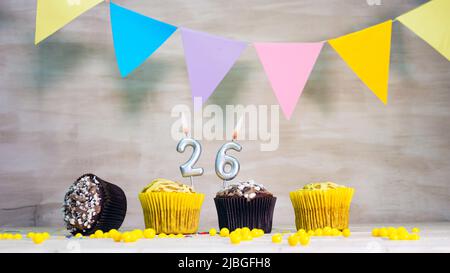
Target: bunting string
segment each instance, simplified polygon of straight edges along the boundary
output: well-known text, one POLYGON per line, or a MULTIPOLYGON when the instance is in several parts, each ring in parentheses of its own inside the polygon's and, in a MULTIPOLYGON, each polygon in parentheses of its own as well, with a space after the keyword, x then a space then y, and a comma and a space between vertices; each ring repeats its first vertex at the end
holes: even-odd
MULTIPOLYGON (((450 0, 432 0, 394 19, 336 38, 314 43, 252 43, 285 117, 289 120, 293 113, 325 42, 331 46, 356 75, 382 103, 388 104, 388 87, 392 26, 393 22, 399 21, 450 61, 450 0)), ((182 40, 192 97, 201 97, 203 103, 210 97, 246 48, 248 43, 225 38, 186 28, 180 27, 182 40)), ((120 75, 126 77, 142 64, 171 37, 178 27, 143 15, 109 1, 110 19, 115 53, 120 75)), ((102 2, 104 0, 37 0, 35 43, 37 45, 82 14, 102 2)))

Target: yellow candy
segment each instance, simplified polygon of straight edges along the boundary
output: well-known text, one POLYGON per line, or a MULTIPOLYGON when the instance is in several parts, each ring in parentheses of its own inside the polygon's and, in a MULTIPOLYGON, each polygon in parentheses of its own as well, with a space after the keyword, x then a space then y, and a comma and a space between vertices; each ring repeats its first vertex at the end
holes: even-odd
POLYGON ((420 231, 420 229, 416 227, 414 227, 414 229, 413 227, 411 231, 414 233, 419 233, 420 231))
POLYGON ((209 231, 209 235, 211 236, 215 236, 217 234, 217 230, 215 228, 211 228, 209 231))
POLYGON ((120 242, 122 239, 122 234, 120 232, 116 232, 111 235, 112 239, 116 242, 120 242))
POLYGON ((5 239, 10 240, 14 239, 14 235, 9 233, 7 233, 5 237, 5 239))
POLYGON ((234 236, 230 236, 230 242, 233 244, 239 244, 241 240, 241 237, 238 235, 234 236))
POLYGON ((335 236, 339 236, 341 233, 338 229, 334 228, 331 230, 331 234, 329 235, 335 236))
POLYGON ((314 235, 317 236, 322 236, 323 232, 322 229, 319 228, 315 230, 314 235))
POLYGON ((178 238, 182 238, 185 236, 183 234, 179 233, 175 236, 178 238))
POLYGON ((372 236, 376 237, 380 236, 379 233, 379 229, 378 228, 374 228, 372 231, 372 236))
POLYGON ((407 240, 409 236, 409 234, 407 233, 402 232, 398 234, 398 239, 401 240, 407 240))
POLYGON ((34 237, 35 233, 33 232, 29 232, 27 235, 28 239, 29 237, 30 239, 34 237))
POLYGON ((310 237, 305 235, 306 236, 300 236, 299 239, 301 245, 304 246, 308 245, 310 241, 310 237))
POLYGON ((110 235, 111 233, 111 235, 119 232, 118 231, 117 229, 116 229, 112 229, 108 231, 110 235))
POLYGON ((157 236, 160 238, 167 238, 168 237, 167 234, 163 233, 161 233, 157 236))
POLYGON ((81 238, 84 236, 80 233, 78 233, 73 237, 77 238, 81 238))
POLYGON ((111 238, 111 234, 108 232, 107 232, 103 234, 103 238, 111 238))
POLYGON ((14 234, 14 239, 17 240, 21 240, 22 239, 22 235, 20 234, 14 234))
POLYGON ((241 229, 240 233, 242 237, 247 237, 250 233, 251 232, 249 228, 245 227, 241 229))
POLYGON ((263 236, 265 233, 266 232, 262 229, 258 229, 259 232, 259 236, 263 236))
POLYGON ((241 228, 238 228, 233 231, 236 232, 240 234, 241 232, 241 228))
POLYGON ((228 228, 225 228, 225 227, 221 229, 220 232, 220 236, 223 237, 228 237, 230 233, 228 228))
POLYGON ((349 229, 347 229, 349 228, 345 229, 342 231, 342 235, 345 237, 349 237, 351 233, 349 229))
POLYGON ((43 235, 38 233, 39 234, 35 234, 32 239, 35 244, 41 244, 45 240, 43 235))
POLYGON ((272 237, 272 242, 275 243, 280 243, 282 242, 282 238, 283 238, 281 234, 277 233, 276 235, 275 233, 272 237))
POLYGON ((140 239, 144 237, 143 232, 143 231, 139 229, 136 229, 132 231, 133 235, 138 239, 140 239))
POLYGON ((241 240, 244 241, 249 241, 253 240, 253 237, 250 232, 244 235, 241 235, 241 240))
POLYGON ((252 237, 253 237, 255 238, 260 236, 260 230, 256 228, 253 228, 250 233, 252 237))
POLYGON ((393 233, 389 235, 389 240, 398 240, 399 239, 397 234, 395 233, 393 233))
POLYGON ((46 240, 50 238, 50 234, 47 232, 42 233, 43 237, 44 235, 44 240, 46 240))
POLYGON ((102 230, 96 230, 94 234, 96 238, 102 238, 104 233, 103 232, 102 230))
POLYGON ((93 239, 97 238, 95 234, 91 234, 89 237, 89 238, 93 239))
POLYGON ((0 233, 0 240, 3 240, 3 235, 4 234, 0 233))
POLYGON ((290 246, 295 246, 299 243, 299 239, 298 237, 294 235, 290 235, 288 238, 288 242, 290 246))
POLYGON ((314 236, 314 231, 313 230, 309 230, 307 233, 308 236, 314 236))
POLYGON ((305 235, 307 234, 305 230, 303 229, 299 229, 296 234, 300 236, 305 235))
POLYGON ((132 234, 133 233, 127 232, 126 231, 123 235, 122 233, 121 240, 126 243, 133 242, 134 237, 133 239, 132 234))
POLYGON ((397 229, 396 229, 393 227, 388 227, 387 230, 387 236, 390 236, 390 234, 397 233, 397 229))
POLYGON ((379 232, 379 236, 382 237, 386 237, 388 236, 388 232, 386 228, 385 229, 384 227, 380 229, 379 232))
POLYGON ((327 228, 326 226, 323 230, 323 235, 327 236, 332 235, 332 230, 333 230, 332 228, 327 226, 327 228))
POLYGON ((156 233, 154 229, 148 228, 150 229, 145 229, 143 233, 144 238, 149 239, 151 239, 155 237, 156 235, 156 233))
POLYGON ((410 234, 408 237, 409 240, 419 240, 420 238, 420 236, 416 233, 412 233, 414 234, 410 234))

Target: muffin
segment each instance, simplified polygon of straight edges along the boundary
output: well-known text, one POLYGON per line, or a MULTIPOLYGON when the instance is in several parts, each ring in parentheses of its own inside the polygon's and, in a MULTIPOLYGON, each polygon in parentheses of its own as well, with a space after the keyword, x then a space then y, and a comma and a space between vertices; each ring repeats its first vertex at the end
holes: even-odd
POLYGON ((349 218, 350 204, 354 193, 354 189, 345 186, 330 182, 323 182, 319 183, 313 183, 305 185, 303 188, 290 193, 290 197, 295 213, 295 220, 297 229, 313 230, 319 228, 329 227, 336 228, 341 230, 347 228, 349 224, 349 218))
POLYGON ((248 181, 235 184, 231 184, 217 193, 214 199, 218 216, 219 225, 220 229, 225 227, 231 230, 238 228, 247 227, 251 229, 255 228, 262 229, 267 233, 271 232, 272 226, 273 214, 276 201, 276 197, 271 193, 261 184, 256 183, 252 180, 248 181))
POLYGON ((76 180, 69 188, 64 197, 63 210, 64 219, 67 229, 73 234, 80 233, 84 235, 88 235, 93 233, 98 230, 108 231, 112 229, 119 229, 125 218, 127 207, 127 202, 126 197, 122 189, 115 185, 105 181, 93 174, 85 174, 76 180))
POLYGON ((154 180, 139 193, 139 197, 143 210, 145 224, 146 228, 154 228, 157 233, 189 234, 197 232, 198 227, 201 207, 204 199, 204 194, 197 193, 190 187, 181 183, 172 181, 165 179, 159 178, 154 180))

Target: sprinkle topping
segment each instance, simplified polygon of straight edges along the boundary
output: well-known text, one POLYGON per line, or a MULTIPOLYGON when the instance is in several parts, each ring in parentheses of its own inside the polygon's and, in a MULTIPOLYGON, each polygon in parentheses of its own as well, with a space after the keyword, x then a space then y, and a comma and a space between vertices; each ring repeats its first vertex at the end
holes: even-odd
POLYGON ((68 229, 72 232, 80 231, 84 232, 87 230, 91 229, 98 216, 101 211, 101 206, 100 204, 101 200, 100 195, 99 182, 94 175, 85 175, 72 184, 65 196, 63 206, 64 220, 68 229))

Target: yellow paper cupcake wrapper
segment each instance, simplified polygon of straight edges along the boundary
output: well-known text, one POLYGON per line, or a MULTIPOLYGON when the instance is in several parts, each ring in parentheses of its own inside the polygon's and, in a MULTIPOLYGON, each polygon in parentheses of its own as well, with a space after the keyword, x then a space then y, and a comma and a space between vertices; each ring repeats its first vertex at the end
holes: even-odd
POLYGON ((204 194, 196 193, 161 192, 149 192, 145 193, 140 193, 139 196, 143 210, 145 224, 146 228, 153 228, 158 233, 176 234, 181 233, 186 234, 195 233, 198 228, 201 207, 204 199, 204 194))
POLYGON ((340 229, 348 228, 349 220, 349 215, 350 205, 354 192, 354 188, 336 188, 338 189, 320 190, 301 190, 289 193, 295 212, 295 220, 297 229, 314 230, 318 228, 330 227, 340 229))

